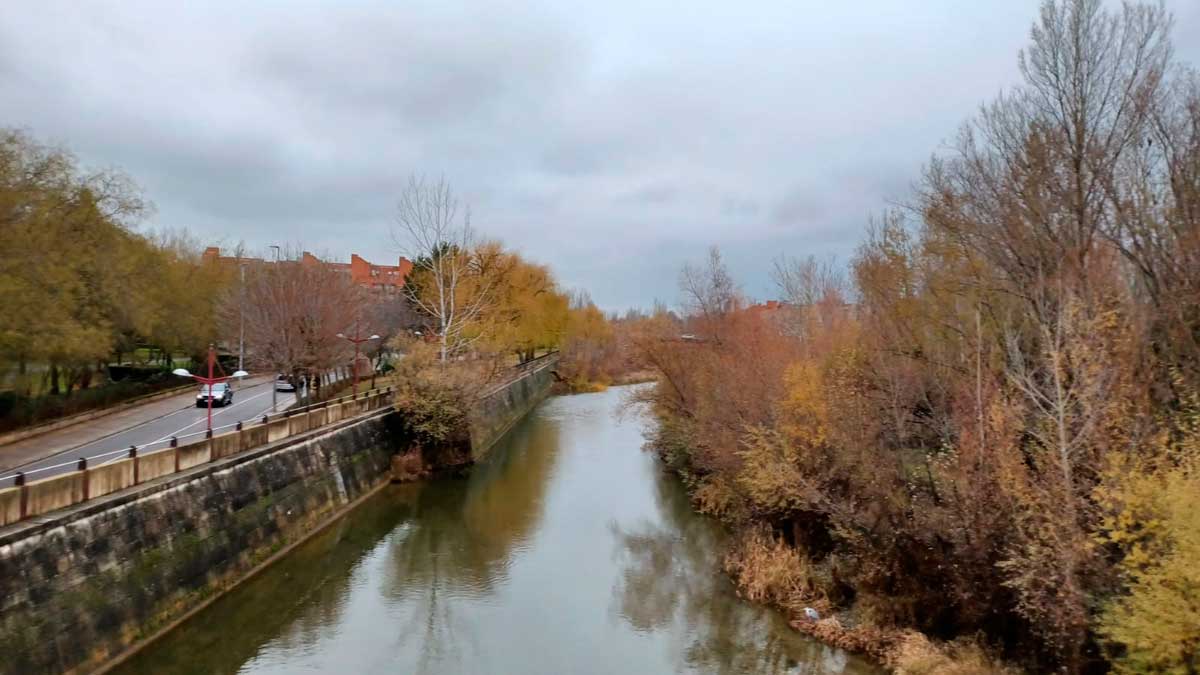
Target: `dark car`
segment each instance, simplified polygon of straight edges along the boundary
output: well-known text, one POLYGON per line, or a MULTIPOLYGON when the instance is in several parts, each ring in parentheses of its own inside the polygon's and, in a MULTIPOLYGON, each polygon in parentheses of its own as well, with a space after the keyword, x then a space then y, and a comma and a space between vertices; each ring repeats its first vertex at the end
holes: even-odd
POLYGON ((209 406, 209 399, 211 398, 212 406, 217 407, 223 407, 233 403, 233 392, 228 383, 218 383, 213 385, 203 385, 199 393, 196 398, 196 406, 201 408, 209 406))

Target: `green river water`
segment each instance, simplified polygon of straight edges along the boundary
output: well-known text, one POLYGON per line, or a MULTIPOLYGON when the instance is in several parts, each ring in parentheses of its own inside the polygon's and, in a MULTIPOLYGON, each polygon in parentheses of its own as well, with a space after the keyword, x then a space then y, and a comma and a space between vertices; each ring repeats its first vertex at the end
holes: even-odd
POLYGON ((644 420, 618 411, 623 389, 603 393, 551 398, 515 428, 468 476, 388 487, 255 578, 242 585, 118 668, 117 673, 491 673, 504 674, 679 673, 878 673, 864 660, 814 642, 790 629, 778 613, 739 600, 718 567, 727 535, 717 523, 694 513, 678 480, 664 473, 654 456, 642 450, 644 420))

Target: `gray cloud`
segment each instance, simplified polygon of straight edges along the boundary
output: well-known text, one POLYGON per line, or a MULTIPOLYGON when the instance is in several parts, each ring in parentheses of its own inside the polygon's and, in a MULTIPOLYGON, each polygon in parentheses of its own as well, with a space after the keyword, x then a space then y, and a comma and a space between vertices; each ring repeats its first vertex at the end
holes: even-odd
MULTIPOLYGON (((585 287, 610 309, 674 299, 678 266, 713 243, 723 247, 748 293, 765 298, 769 260, 780 252, 851 255, 870 216, 906 194, 921 165, 979 104, 1017 81, 1016 51, 1025 44, 1038 0, 823 3, 693 3, 682 13, 676 3, 622 0, 573 6, 542 0, 530 2, 287 3, 246 7, 234 2, 185 7, 152 2, 71 3, 55 0, 5 8, 0 24, 0 125, 20 126, 74 149, 87 163, 124 167, 159 207, 152 226, 187 226, 206 240, 264 245, 296 242, 346 259, 351 252, 387 261, 398 253, 388 234, 397 189, 412 171, 446 175, 470 203, 480 230, 552 266, 567 285, 585 287)), ((1174 0, 1178 56, 1200 63, 1200 8, 1174 0)))

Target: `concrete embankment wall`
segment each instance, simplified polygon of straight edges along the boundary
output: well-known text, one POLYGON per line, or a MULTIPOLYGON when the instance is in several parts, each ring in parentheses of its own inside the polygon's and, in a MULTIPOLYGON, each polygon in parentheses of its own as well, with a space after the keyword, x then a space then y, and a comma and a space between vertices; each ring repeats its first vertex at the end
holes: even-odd
POLYGON ((556 355, 545 359, 518 379, 489 393, 477 403, 469 416, 471 450, 473 460, 481 459, 508 430, 548 396, 554 381, 553 369, 558 360, 556 355))
POLYGON ((332 426, 204 464, 64 509, 0 528, 0 673, 87 672, 173 621, 244 576, 257 565, 388 480, 393 444, 393 413, 384 409, 374 415, 332 426))

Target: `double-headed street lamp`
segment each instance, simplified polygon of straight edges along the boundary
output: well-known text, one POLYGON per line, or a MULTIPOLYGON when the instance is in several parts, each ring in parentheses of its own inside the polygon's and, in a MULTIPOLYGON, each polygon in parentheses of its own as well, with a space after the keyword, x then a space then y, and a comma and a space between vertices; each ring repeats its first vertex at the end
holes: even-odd
POLYGON ((206 377, 190 373, 187 369, 179 368, 172 371, 174 375, 192 378, 208 387, 207 416, 207 427, 208 435, 211 436, 212 428, 211 420, 212 416, 213 384, 225 382, 232 378, 239 378, 248 376, 247 372, 239 369, 231 375, 226 376, 214 377, 214 368, 216 361, 214 346, 210 344, 208 351, 207 366, 208 376, 206 377))
POLYGON ((359 325, 357 321, 355 323, 355 333, 353 337, 348 336, 340 332, 336 336, 351 342, 355 345, 355 353, 353 363, 353 387, 352 394, 357 397, 358 374, 358 361, 360 349, 359 348, 360 344, 372 340, 380 339, 380 336, 376 334, 364 338, 359 336, 359 325))

